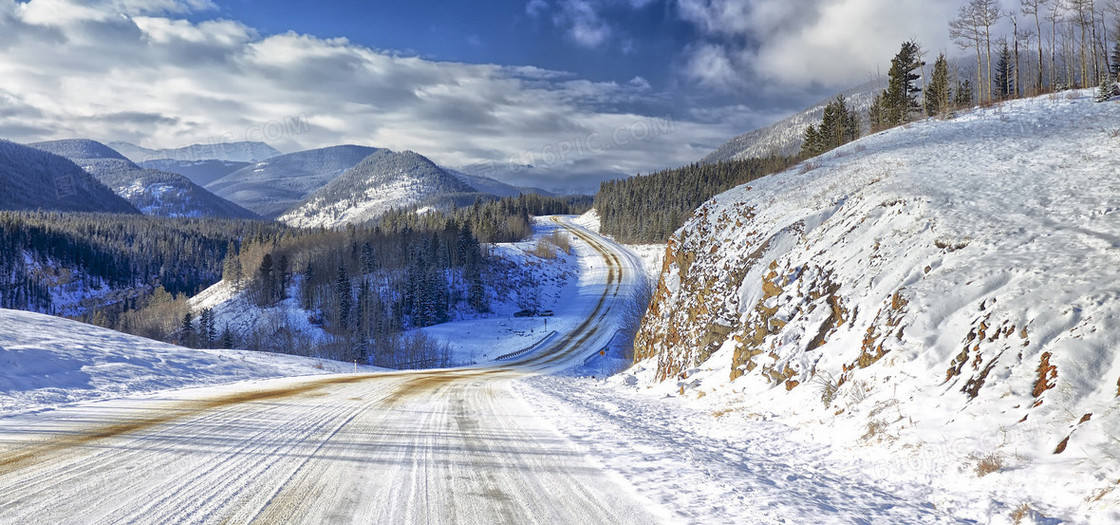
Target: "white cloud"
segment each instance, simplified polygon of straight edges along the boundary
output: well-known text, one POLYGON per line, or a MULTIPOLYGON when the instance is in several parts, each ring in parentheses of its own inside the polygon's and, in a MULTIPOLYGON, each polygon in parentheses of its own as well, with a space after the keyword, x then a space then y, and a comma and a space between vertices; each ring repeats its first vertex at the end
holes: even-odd
POLYGON ((691 46, 684 70, 686 76, 703 85, 731 90, 758 79, 773 81, 783 86, 819 86, 843 88, 865 81, 869 73, 889 62, 904 40, 915 39, 926 48, 935 50, 947 47, 947 23, 957 6, 956 0, 903 1, 887 0, 680 0, 677 5, 681 18, 695 25, 707 39, 705 44, 691 46))
MULTIPOLYGON (((440 62, 369 49, 342 39, 324 39, 292 33, 264 36, 238 22, 223 20, 191 22, 175 16, 183 10, 204 7, 204 3, 159 1, 99 2, 41 26, 45 12, 74 4, 59 0, 32 0, 26 4, 0 0, 0 131, 0 137, 21 141, 77 137, 137 142, 150 147, 174 147, 193 143, 261 138, 286 151, 349 143, 415 150, 451 166, 502 160, 597 133, 603 136, 649 118, 629 110, 659 97, 642 78, 624 83, 586 81, 565 73, 534 68, 440 62), (310 129, 260 138, 262 126, 302 118, 310 129)), ((560 167, 588 178, 574 180, 592 184, 604 175, 616 176, 689 163, 739 130, 728 125, 680 122, 669 133, 630 141, 583 156, 560 167)))
POLYGON ((554 16, 554 22, 557 26, 566 27, 569 37, 578 44, 582 46, 592 48, 600 46, 610 38, 612 31, 611 27, 599 14, 596 6, 587 0, 560 0, 560 10, 554 16))

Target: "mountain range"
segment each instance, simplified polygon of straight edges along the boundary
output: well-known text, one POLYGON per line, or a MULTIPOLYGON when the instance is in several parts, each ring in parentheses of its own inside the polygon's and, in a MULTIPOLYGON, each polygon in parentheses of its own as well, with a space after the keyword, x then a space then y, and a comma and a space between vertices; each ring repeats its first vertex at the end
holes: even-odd
POLYGON ((65 157, 5 140, 0 140, 0 190, 0 210, 44 210, 78 212, 101 212, 135 214, 139 213, 135 207, 120 197, 93 176, 65 157))
POLYGON ((264 142, 227 142, 200 144, 195 144, 178 148, 166 149, 150 149, 126 142, 114 141, 107 145, 138 165, 153 160, 168 159, 182 161, 197 161, 210 159, 235 162, 257 162, 280 155, 282 153, 264 142))
POLYGON ((145 214, 166 217, 200 217, 255 218, 256 214, 214 195, 181 175, 162 171, 142 168, 107 146, 89 139, 69 139, 30 144, 31 147, 68 158, 145 214))

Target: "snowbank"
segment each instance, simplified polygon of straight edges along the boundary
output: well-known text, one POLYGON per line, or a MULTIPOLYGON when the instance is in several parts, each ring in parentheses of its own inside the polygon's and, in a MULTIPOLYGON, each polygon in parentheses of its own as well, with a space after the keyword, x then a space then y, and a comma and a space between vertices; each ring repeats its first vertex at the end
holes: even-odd
POLYGON ((0 415, 39 410, 77 402, 114 398, 171 389, 221 384, 254 379, 353 371, 353 365, 268 353, 232 350, 195 350, 154 341, 68 320, 22 311, 0 310, 0 415))

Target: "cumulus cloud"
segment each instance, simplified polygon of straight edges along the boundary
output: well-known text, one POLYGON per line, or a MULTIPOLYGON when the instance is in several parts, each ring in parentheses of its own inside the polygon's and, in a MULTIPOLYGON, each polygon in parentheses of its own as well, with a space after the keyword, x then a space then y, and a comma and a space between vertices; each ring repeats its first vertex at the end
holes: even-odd
POLYGON ((812 85, 843 89, 867 80, 868 73, 880 68, 896 53, 901 42, 914 38, 929 50, 947 47, 946 26, 958 3, 954 0, 932 0, 920 2, 884 0, 680 0, 676 5, 680 17, 696 26, 706 40, 689 48, 683 71, 686 76, 703 85, 726 90, 740 89, 761 79, 778 83, 778 88, 812 85))
MULTIPOLYGON (((208 1, 190 0, 32 0, 26 3, 0 0, 0 137, 21 141, 75 137, 132 141, 148 147, 175 147, 193 143, 263 139, 286 152, 345 143, 415 150, 449 166, 505 161, 592 136, 605 137, 649 119, 647 107, 664 105, 643 78, 623 83, 586 81, 565 73, 536 68, 442 62, 361 47, 343 39, 325 39, 293 33, 264 36, 235 20, 188 21, 180 14, 211 7, 208 1)), ((598 179, 690 163, 738 131, 726 125, 693 124, 680 114, 671 132, 645 135, 551 161, 547 176, 560 178, 536 183, 556 189, 578 183, 591 188, 598 179)))

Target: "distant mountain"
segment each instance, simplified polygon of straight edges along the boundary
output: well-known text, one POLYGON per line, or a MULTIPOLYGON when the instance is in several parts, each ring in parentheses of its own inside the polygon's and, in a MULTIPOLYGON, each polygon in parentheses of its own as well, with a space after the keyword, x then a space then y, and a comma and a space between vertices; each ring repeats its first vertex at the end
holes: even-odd
POLYGON ((206 188, 218 195, 268 218, 274 218, 291 209, 313 193, 378 150, 377 148, 352 145, 342 145, 283 155, 247 166, 208 184, 206 188))
POLYGON ((525 187, 510 185, 486 176, 476 174, 472 174, 462 170, 458 170, 444 167, 443 170, 450 174, 464 183, 474 188, 478 191, 500 197, 514 197, 522 194, 533 193, 545 196, 556 196, 553 193, 539 188, 525 187))
POLYGON ((115 193, 125 199, 144 214, 165 217, 198 217, 257 218, 255 214, 213 194, 179 174, 141 168, 114 150, 98 142, 84 139, 72 139, 35 143, 28 146, 50 153, 66 157, 91 174, 115 193))
MULTIPOLYGON (((701 160, 705 164, 756 157, 765 157, 775 154, 786 156, 796 155, 800 151, 805 131, 809 125, 818 123, 823 116, 825 106, 836 98, 833 96, 769 126, 735 137, 701 160)), ((855 111, 861 118, 862 134, 867 131, 867 112, 874 96, 880 89, 875 82, 870 82, 843 92, 848 108, 855 111)))
POLYGON ((171 159, 160 159, 138 163, 141 168, 152 169, 183 175, 196 184, 204 186, 220 178, 249 165, 249 162, 238 162, 210 159, 194 161, 183 161, 171 159))
POLYGON ((151 149, 142 147, 126 142, 109 142, 109 146, 135 163, 141 163, 163 159, 185 161, 218 160, 236 162, 257 162, 281 155, 281 152, 262 142, 238 142, 230 143, 198 144, 172 149, 151 149))
POLYGON ((403 208, 453 200, 461 201, 474 195, 481 195, 473 188, 439 167, 423 156, 412 151, 396 152, 382 149, 372 154, 303 201, 301 205, 281 216, 280 220, 290 225, 304 227, 336 227, 350 223, 361 223, 375 218, 392 208, 403 208))
POLYGON ((115 194, 106 186, 73 162, 61 156, 0 139, 0 210, 47 210, 85 212, 101 212, 135 214, 139 213, 136 208, 115 194))

